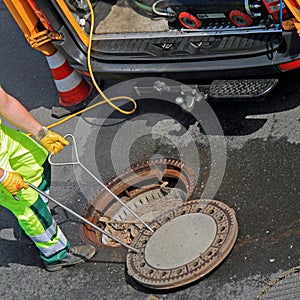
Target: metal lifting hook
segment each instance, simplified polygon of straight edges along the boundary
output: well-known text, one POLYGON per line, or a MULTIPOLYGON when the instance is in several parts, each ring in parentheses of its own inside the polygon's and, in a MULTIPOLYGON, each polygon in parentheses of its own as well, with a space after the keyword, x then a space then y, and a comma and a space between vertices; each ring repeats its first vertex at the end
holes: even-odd
POLYGON ((134 216, 149 230, 153 233, 153 229, 148 225, 131 209, 116 195, 110 190, 108 189, 104 183, 103 183, 89 170, 80 162, 75 137, 71 134, 66 134, 63 138, 71 137, 73 141, 73 146, 75 154, 76 159, 75 161, 65 162, 54 162, 51 160, 53 155, 54 154, 50 154, 48 160, 50 164, 56 166, 75 165, 79 165, 92 177, 112 196, 119 202, 134 216))
POLYGON ((128 245, 112 235, 99 227, 75 212, 61 203, 55 199, 28 182, 26 182, 29 186, 43 196, 54 202, 56 204, 64 209, 81 220, 100 232, 105 235, 112 239, 118 243, 119 243, 125 247, 137 253, 139 253, 139 250, 135 248, 128 245))
MULTIPOLYGON (((69 136, 73 141, 73 146, 75 154, 76 160, 68 162, 53 162, 52 159, 53 154, 50 154, 48 160, 51 165, 58 166, 75 165, 79 165, 92 177, 111 195, 119 202, 133 215, 149 230, 152 232, 154 232, 152 228, 148 225, 133 211, 116 195, 111 191, 90 171, 81 163, 79 159, 75 137, 71 134, 67 134, 63 137, 67 139, 69 136)), ((140 251, 126 244, 99 227, 92 223, 58 201, 47 194, 40 190, 29 182, 27 183, 30 187, 35 190, 40 194, 52 201, 61 207, 81 220, 110 238, 119 243, 125 247, 137 253, 140 251)))

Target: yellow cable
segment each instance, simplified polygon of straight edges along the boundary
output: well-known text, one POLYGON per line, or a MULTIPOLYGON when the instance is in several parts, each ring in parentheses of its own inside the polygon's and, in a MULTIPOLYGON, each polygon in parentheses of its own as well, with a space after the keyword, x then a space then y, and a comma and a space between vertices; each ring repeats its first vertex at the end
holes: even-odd
POLYGON ((89 37, 88 54, 87 60, 88 66, 88 68, 93 84, 97 90, 104 100, 96 103, 95 104, 88 107, 70 115, 59 121, 46 126, 49 130, 50 129, 59 125, 71 119, 76 116, 81 114, 103 104, 107 103, 115 109, 120 112, 127 115, 131 114, 136 111, 137 107, 137 103, 136 102, 133 98, 126 96, 119 96, 111 98, 106 97, 106 96, 100 88, 97 83, 94 76, 91 64, 91 52, 92 42, 94 27, 95 20, 94 15, 94 11, 90 1, 86 0, 88 4, 90 10, 91 18, 91 25, 89 37), (133 103, 133 109, 129 111, 126 111, 120 108, 112 102, 118 100, 127 100, 133 103))
MULTIPOLYGON (((99 106, 108 103, 105 100, 103 101, 101 101, 94 104, 81 110, 70 115, 66 117, 61 120, 54 123, 46 126, 49 129, 57 126, 71 119, 76 116, 88 111, 95 108, 99 106)), ((116 98, 111 98, 110 101, 111 101, 122 100, 120 99, 116 99, 119 97, 114 97, 116 98)))
POLYGON ((118 111, 124 114, 131 114, 136 111, 137 106, 136 102, 133 98, 125 96, 120 96, 108 99, 106 96, 100 88, 95 80, 91 64, 91 54, 92 42, 94 27, 95 18, 94 17, 94 11, 91 2, 88 0, 86 0, 88 4, 90 10, 91 18, 91 22, 89 39, 88 52, 87 62, 88 64, 88 69, 93 83, 97 90, 104 100, 105 101, 111 106, 118 111), (123 99, 127 100, 133 103, 133 109, 129 111, 126 111, 122 109, 115 105, 112 101, 119 99, 119 100, 123 99))
MULTIPOLYGON (((49 130, 50 129, 54 127, 58 126, 63 123, 71 119, 76 116, 88 111, 95 108, 99 106, 108 103, 105 101, 101 101, 99 102, 98 102, 77 112, 74 113, 66 117, 61 120, 46 126, 49 130)), ((111 101, 122 100, 120 99, 116 99, 119 97, 114 97, 116 98, 111 98, 110 101, 111 101)), ((29 133, 26 135, 30 136, 33 134, 29 133)))

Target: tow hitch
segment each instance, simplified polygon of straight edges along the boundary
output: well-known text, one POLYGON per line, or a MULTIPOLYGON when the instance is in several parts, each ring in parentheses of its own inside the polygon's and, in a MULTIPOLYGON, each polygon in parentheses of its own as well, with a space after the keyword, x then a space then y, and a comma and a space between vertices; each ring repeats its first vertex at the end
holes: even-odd
POLYGON ((255 100, 260 99, 272 91, 276 86, 278 82, 278 79, 271 78, 267 79, 254 79, 232 80, 215 80, 209 85, 185 85, 181 84, 169 86, 163 80, 157 81, 151 86, 147 86, 137 85, 134 87, 135 91, 139 97, 152 97, 156 93, 160 95, 168 93, 172 95, 176 104, 180 105, 185 111, 192 111, 197 102, 204 100, 233 99, 248 100, 250 99, 255 100))

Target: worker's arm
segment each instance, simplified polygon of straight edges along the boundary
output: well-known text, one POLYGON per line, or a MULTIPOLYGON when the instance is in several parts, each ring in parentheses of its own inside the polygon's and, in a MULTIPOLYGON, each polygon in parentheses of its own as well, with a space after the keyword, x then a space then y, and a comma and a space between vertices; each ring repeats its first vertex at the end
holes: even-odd
MULTIPOLYGON (((0 114, 6 119, 10 122, 18 127, 23 129, 35 136, 47 150, 51 153, 55 154, 64 148, 64 146, 70 144, 62 136, 54 132, 50 131, 46 128, 41 125, 20 102, 12 96, 5 92, 0 85, 0 114)), ((15 172, 10 172, 1 168, 0 169, 0 182, 12 195, 16 195, 20 189, 25 188, 29 188, 27 184, 19 173, 15 172)))
POLYGON ((18 127, 27 131, 36 136, 42 127, 42 126, 29 112, 19 101, 12 96, 5 92, 1 86, 0 88, 0 114, 6 119, 10 122, 18 127))
POLYGON ((46 149, 51 153, 56 154, 64 148, 64 147, 70 143, 60 135, 43 127, 30 113, 19 101, 12 96, 7 93, 0 86, 0 114, 6 119, 16 126, 25 130, 30 133, 37 138, 46 149))

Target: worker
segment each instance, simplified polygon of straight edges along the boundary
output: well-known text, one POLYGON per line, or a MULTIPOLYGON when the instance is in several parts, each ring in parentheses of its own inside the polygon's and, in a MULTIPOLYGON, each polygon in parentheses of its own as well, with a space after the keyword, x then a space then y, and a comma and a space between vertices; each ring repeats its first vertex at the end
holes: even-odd
POLYGON ((70 244, 51 214, 48 204, 48 200, 41 196, 26 183, 29 182, 48 194, 50 188, 51 170, 50 165, 47 158, 49 153, 56 154, 70 143, 59 134, 49 130, 41 125, 17 99, 8 93, 0 86, 0 114, 11 123, 20 128, 30 133, 37 141, 22 132, 3 125, 0 119, 0 205, 11 211, 17 219, 20 226, 26 234, 34 243, 40 251, 40 255, 47 271, 54 271, 86 261, 93 257, 96 251, 94 247, 90 245, 82 245, 70 247, 70 244))

